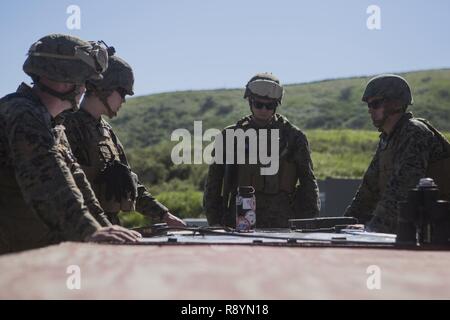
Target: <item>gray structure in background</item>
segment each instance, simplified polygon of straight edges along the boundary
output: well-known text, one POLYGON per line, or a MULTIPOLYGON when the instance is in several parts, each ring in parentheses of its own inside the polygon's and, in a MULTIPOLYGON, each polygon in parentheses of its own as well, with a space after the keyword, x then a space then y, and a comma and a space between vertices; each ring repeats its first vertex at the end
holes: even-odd
POLYGON ((187 227, 204 227, 208 226, 208 223, 206 218, 186 218, 182 220, 187 224, 187 227))
POLYGON ((342 179, 327 178, 327 179, 318 181, 319 188, 320 194, 321 205, 320 216, 342 216, 344 212, 347 207, 351 202, 358 188, 362 181, 361 179, 342 179))

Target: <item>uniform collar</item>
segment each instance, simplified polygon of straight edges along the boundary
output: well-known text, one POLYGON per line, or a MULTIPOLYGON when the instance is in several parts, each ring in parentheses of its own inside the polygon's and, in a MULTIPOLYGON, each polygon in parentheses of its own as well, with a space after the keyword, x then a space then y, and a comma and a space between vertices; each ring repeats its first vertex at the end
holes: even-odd
POLYGON ((253 127, 257 129, 270 129, 278 126, 278 123, 282 117, 280 114, 276 113, 275 113, 271 120, 265 126, 261 126, 257 124, 254 120, 254 119, 253 115, 248 116, 247 119, 249 124, 253 127))
POLYGON ((29 99, 34 101, 35 102, 41 104, 39 105, 43 105, 40 99, 35 93, 32 88, 27 84, 23 82, 22 82, 17 89, 16 92, 21 95, 24 96, 29 99))
POLYGON ((97 124, 101 123, 103 119, 101 117, 98 119, 94 118, 86 109, 82 107, 79 111, 76 111, 83 117, 87 124, 88 123, 92 123, 97 124))
POLYGON ((42 114, 46 122, 49 126, 53 127, 57 124, 51 115, 48 111, 47 107, 43 104, 40 98, 36 94, 33 90, 32 87, 27 84, 23 82, 22 82, 16 91, 19 94, 34 102, 35 104, 36 109, 42 114))
POLYGON ((397 122, 394 127, 392 131, 389 135, 385 133, 384 132, 380 134, 380 138, 387 140, 391 139, 397 132, 401 130, 402 126, 403 128, 407 122, 412 118, 413 118, 413 114, 411 112, 407 112, 402 115, 402 116, 397 122))

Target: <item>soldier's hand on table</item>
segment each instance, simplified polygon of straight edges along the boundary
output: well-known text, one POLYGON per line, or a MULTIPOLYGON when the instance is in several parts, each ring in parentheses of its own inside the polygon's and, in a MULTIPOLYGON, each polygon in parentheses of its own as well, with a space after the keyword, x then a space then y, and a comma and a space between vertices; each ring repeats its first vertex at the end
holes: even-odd
POLYGON ((108 227, 104 227, 98 230, 86 239, 86 241, 91 242, 115 242, 119 243, 132 242, 137 242, 142 236, 138 232, 131 230, 116 225, 108 227))
POLYGON ((170 227, 185 227, 187 226, 185 222, 179 218, 173 215, 169 212, 166 212, 163 216, 163 221, 170 227))

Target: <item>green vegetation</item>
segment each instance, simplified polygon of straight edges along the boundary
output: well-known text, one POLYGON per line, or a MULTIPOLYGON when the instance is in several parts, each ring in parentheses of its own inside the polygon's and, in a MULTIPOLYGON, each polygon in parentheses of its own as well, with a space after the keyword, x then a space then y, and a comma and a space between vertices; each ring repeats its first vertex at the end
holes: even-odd
MULTIPOLYGON (((162 141, 169 141, 171 132, 178 128, 185 128, 192 131, 194 120, 203 120, 203 130, 210 128, 222 128, 233 123, 241 117, 249 113, 247 102, 243 98, 243 89, 226 90, 193 91, 166 93, 138 97, 130 99, 112 124, 127 148, 139 148, 156 145, 162 141)), ((320 129, 348 129, 369 130, 373 129, 367 113, 367 108, 360 100, 368 77, 347 79, 327 80, 311 83, 291 85, 286 85, 286 95, 282 106, 278 111, 303 130, 320 129)), ((411 108, 415 116, 427 118, 438 128, 444 131, 450 131, 450 69, 415 72, 403 74, 412 86, 415 103, 411 108)))
POLYGON ((328 177, 337 178, 360 178, 364 173, 369 163, 376 148, 379 133, 374 130, 370 131, 342 129, 324 130, 319 129, 306 132, 309 140, 312 152, 312 158, 315 170, 316 177, 319 179, 324 179, 328 177))
MULTIPOLYGON (((169 207, 173 213, 182 217, 194 217, 202 214, 202 191, 208 167, 204 165, 173 165, 170 157, 172 148, 177 142, 170 142, 170 135, 176 128, 184 128, 193 133, 194 120, 203 120, 203 131, 209 128, 222 128, 232 123, 249 112, 247 102, 242 98, 243 90, 190 91, 158 94, 130 99, 117 118, 111 122, 121 140, 124 144, 134 171, 139 175, 140 179, 160 201, 169 207)), ((369 78, 350 78, 286 86, 286 97, 279 111, 306 133, 310 143, 316 176, 319 180, 328 177, 361 178, 376 148, 378 133, 372 126, 367 112, 367 108, 360 100, 365 84, 369 78)), ((443 131, 450 131, 450 70, 433 70, 403 74, 412 86, 415 103, 411 110, 415 116, 426 118, 439 129, 443 131)), ((120 216, 127 226, 132 226, 145 224, 150 222, 139 215, 129 214, 120 216)))

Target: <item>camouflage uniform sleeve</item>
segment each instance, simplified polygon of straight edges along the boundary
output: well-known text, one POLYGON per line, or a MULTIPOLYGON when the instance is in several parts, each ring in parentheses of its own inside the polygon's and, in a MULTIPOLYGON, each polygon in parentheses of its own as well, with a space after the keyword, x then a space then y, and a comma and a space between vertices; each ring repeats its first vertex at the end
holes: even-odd
MULTIPOLYGON (((399 201, 406 201, 407 197, 408 191, 416 186, 421 178, 425 176, 430 154, 430 147, 433 142, 433 138, 431 134, 426 134, 422 131, 418 130, 407 136, 400 142, 397 150, 395 150, 394 171, 388 182, 385 190, 373 213, 374 217, 378 217, 385 226, 392 226, 396 224, 397 219, 399 212, 399 201)), ((395 232, 395 230, 379 230, 389 232, 387 231, 395 232)))
MULTIPOLYGON (((83 195, 85 205, 87 206, 90 213, 96 218, 100 225, 104 227, 113 225, 109 221, 104 212, 98 201, 92 188, 87 178, 82 166, 77 163, 72 169, 72 174, 78 187, 83 195)), ((86 144, 85 140, 84 142, 76 133, 75 124, 74 122, 73 124, 70 118, 64 121, 66 134, 66 142, 67 146, 71 151, 73 145, 78 150, 74 150, 76 153, 77 162, 79 157, 83 154, 80 150, 82 148, 78 147, 86 144)), ((87 159, 82 158, 81 161, 87 162, 87 159)))
POLYGON ((294 153, 294 157, 297 167, 297 171, 300 184, 296 191, 294 207, 296 216, 300 218, 314 217, 319 215, 320 206, 319 191, 315 175, 314 176, 313 165, 311 158, 311 154, 307 137, 302 133, 300 133, 295 135, 295 144, 296 148, 294 153))
POLYGON ((41 120, 27 111, 15 117, 8 129, 8 140, 11 150, 11 155, 14 163, 17 181, 25 200, 42 220, 52 229, 57 230, 63 234, 67 240, 82 241, 100 228, 99 224, 84 205, 83 197, 78 188, 64 157, 55 142, 55 138, 45 124, 40 125, 41 120))
POLYGON ((109 221, 104 213, 104 211, 101 207, 99 202, 96 197, 87 179, 85 174, 81 168, 77 163, 72 170, 72 174, 75 180, 76 184, 80 190, 83 196, 84 202, 88 209, 90 213, 94 216, 101 226, 110 226, 112 225, 109 221))
POLYGON ((161 220, 163 214, 170 210, 162 204, 148 191, 144 185, 138 182, 137 193, 136 206, 136 210, 144 215, 151 217, 152 219, 161 220))
POLYGON ((78 163, 80 164, 81 168, 89 163, 89 158, 87 150, 88 142, 82 136, 80 132, 79 126, 76 120, 72 117, 66 116, 64 120, 64 124, 66 136, 72 151, 75 155, 78 163))
POLYGON ((205 212, 209 225, 217 225, 222 223, 223 207, 222 188, 225 170, 225 164, 217 164, 215 163, 210 165, 205 183, 205 186, 203 200, 203 204, 205 212))
POLYGON ((379 199, 378 179, 379 175, 379 156, 377 151, 364 175, 363 180, 356 193, 351 204, 347 208, 344 215, 350 217, 354 217, 359 219, 358 223, 366 223, 372 217, 372 213, 379 199))

